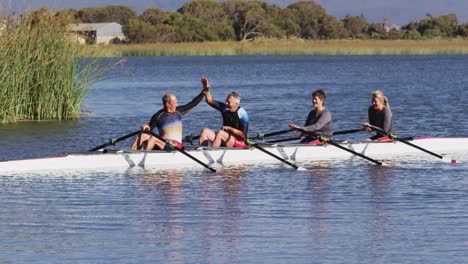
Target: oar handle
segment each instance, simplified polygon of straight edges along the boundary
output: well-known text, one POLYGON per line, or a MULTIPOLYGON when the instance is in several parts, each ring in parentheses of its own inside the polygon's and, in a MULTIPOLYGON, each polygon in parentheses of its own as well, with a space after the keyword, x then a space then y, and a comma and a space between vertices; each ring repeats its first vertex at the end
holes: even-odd
POLYGON ((171 147, 171 148, 175 149, 191 159, 201 165, 213 172, 216 172, 216 170, 210 166, 204 163, 190 154, 185 151, 184 149, 180 148, 173 144, 169 144, 172 143, 152 131, 149 131, 150 134, 163 142, 170 145, 171 147))
POLYGON ((198 136, 188 135, 184 137, 183 142, 189 143, 189 144, 193 145, 193 141, 198 139, 200 138, 199 134, 198 136))

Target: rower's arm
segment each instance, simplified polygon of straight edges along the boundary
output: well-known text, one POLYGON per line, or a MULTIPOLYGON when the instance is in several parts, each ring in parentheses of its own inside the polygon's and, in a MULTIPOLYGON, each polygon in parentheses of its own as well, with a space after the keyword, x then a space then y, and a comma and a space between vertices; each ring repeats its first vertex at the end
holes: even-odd
POLYGON ((389 108, 385 107, 384 111, 384 117, 383 128, 385 132, 386 133, 388 134, 392 132, 391 130, 392 126, 392 114, 389 108))
POLYGON ((177 111, 178 111, 183 115, 190 111, 192 109, 197 105, 200 103, 204 96, 204 92, 200 92, 193 100, 188 103, 184 105, 180 106, 177 107, 177 111))
POLYGON ((205 99, 207 104, 218 110, 221 110, 222 106, 219 102, 213 99, 211 94, 210 91, 211 86, 208 79, 206 77, 202 77, 202 79, 201 80, 204 88, 203 92, 205 95, 205 99))
POLYGON ((326 111, 328 112, 323 112, 316 122, 313 124, 306 126, 303 127, 303 130, 309 132, 314 132, 321 129, 322 128, 331 121, 331 116, 330 112, 326 111))
POLYGON ((239 130, 229 126, 223 126, 223 128, 222 129, 230 134, 235 136, 236 137, 241 139, 245 139, 245 136, 242 130, 239 130))
POLYGON ((205 93, 205 100, 207 104, 211 105, 213 101, 213 99, 209 90, 203 93, 205 93))

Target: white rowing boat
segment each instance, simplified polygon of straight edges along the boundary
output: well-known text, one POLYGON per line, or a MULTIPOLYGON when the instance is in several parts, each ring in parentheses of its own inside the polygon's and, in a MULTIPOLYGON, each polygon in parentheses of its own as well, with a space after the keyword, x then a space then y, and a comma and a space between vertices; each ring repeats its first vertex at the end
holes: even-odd
MULTIPOLYGON (((126 151, 106 150, 100 151, 73 153, 66 153, 58 156, 43 158, 6 161, 0 161, 0 173, 11 172, 34 172, 46 170, 124 168, 136 166, 147 168, 185 168, 189 167, 204 168, 179 151, 126 151)), ((321 160, 340 160, 355 158, 360 158, 331 144, 319 145, 289 144, 259 144, 262 148, 292 163, 321 160)), ((241 149, 227 148, 203 148, 187 147, 186 152, 202 162, 211 165, 216 164, 227 165, 269 163, 279 163, 280 161, 256 148, 241 149)), ((347 142, 338 142, 340 146, 344 147, 373 159, 397 159, 401 157, 413 156, 436 160, 438 159, 402 142, 373 142, 367 141, 347 142)), ((420 138, 409 140, 412 144, 442 155, 449 154, 457 158, 468 156, 468 138, 460 137, 458 138, 420 138)))

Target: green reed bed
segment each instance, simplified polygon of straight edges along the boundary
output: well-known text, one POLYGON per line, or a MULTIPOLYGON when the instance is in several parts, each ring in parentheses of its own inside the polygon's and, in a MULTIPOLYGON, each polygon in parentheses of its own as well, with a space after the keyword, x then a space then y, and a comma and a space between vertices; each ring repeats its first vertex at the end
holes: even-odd
POLYGON ((81 102, 91 84, 98 79, 97 65, 91 60, 82 60, 83 53, 80 47, 67 31, 67 23, 59 17, 55 16, 55 12, 41 11, 42 12, 27 13, 14 18, 7 18, 0 33, 0 122, 12 122, 23 120, 68 119, 79 117, 81 110, 81 102))
POLYGON ((112 57, 121 56, 220 56, 243 55, 418 55, 441 54, 468 54, 468 41, 463 39, 451 39, 441 40, 437 39, 429 40, 326 40, 319 41, 288 40, 259 39, 254 41, 234 42, 213 42, 191 43, 171 43, 149 44, 117 45, 106 47, 101 47, 106 56, 112 57))

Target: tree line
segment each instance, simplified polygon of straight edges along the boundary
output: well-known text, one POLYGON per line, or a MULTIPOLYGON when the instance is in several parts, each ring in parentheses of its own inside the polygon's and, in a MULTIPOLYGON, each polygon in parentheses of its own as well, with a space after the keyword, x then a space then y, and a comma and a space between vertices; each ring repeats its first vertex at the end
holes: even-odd
POLYGON ((142 14, 138 15, 130 8, 125 6, 113 6, 85 8, 78 10, 72 9, 62 10, 58 14, 67 16, 76 23, 92 23, 117 22, 123 26, 123 31, 129 43, 193 42, 214 41, 235 41, 252 40, 256 38, 298 38, 308 40, 352 39, 407 39, 416 40, 420 39, 468 37, 468 23, 459 24, 456 14, 450 14, 434 17, 428 13, 424 19, 404 25, 399 28, 387 25, 387 17, 380 23, 369 23, 364 16, 354 16, 348 15, 340 20, 326 12, 324 8, 312 0, 300 1, 291 4, 284 8, 259 1, 229 0, 222 2, 216 2, 212 0, 195 0, 185 4, 176 11, 167 11, 157 8, 147 8, 142 14))

